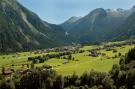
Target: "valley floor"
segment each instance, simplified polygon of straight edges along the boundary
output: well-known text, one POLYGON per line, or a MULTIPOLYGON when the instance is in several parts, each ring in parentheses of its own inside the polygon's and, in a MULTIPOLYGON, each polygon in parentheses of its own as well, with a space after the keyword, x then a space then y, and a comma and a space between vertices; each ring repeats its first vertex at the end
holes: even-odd
MULTIPOLYGON (((102 46, 104 45, 96 45, 84 46, 78 50, 82 50, 85 52, 80 53, 76 53, 72 54, 72 57, 74 57, 74 60, 70 61, 69 60, 67 64, 67 59, 59 58, 55 58, 49 59, 49 60, 42 63, 38 63, 34 65, 37 67, 42 67, 44 65, 51 65, 55 71, 56 70, 59 74, 66 75, 70 75, 74 73, 74 72, 79 75, 80 75, 85 72, 92 70, 94 70, 102 72, 109 72, 114 64, 119 64, 119 61, 122 55, 125 55, 129 50, 130 49, 135 47, 134 45, 127 45, 129 44, 118 47, 114 47, 113 50, 102 49, 95 51, 97 52, 105 55, 98 55, 97 57, 89 56, 90 53, 89 50, 100 48, 104 47, 102 46), (117 56, 120 54, 121 54, 121 56, 117 56), (116 52, 113 51, 116 50, 116 52)), ((23 53, 19 53, 4 55, 0 55, 0 67, 1 69, 4 65, 5 68, 11 68, 16 70, 20 69, 24 69, 27 68, 23 65, 25 64, 31 64, 31 62, 27 60, 29 56, 40 56, 45 55, 48 53, 42 52, 38 53, 32 52, 21 52, 23 53)), ((51 52, 49 54, 56 54, 59 52, 51 52)), ((112 42, 111 44, 113 44, 112 42)))

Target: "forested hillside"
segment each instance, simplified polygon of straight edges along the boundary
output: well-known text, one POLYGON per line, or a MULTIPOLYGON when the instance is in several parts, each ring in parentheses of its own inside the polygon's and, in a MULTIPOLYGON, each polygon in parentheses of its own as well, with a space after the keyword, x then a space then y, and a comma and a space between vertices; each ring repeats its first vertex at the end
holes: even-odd
POLYGON ((13 51, 28 50, 45 48, 49 47, 53 47, 57 46, 64 45, 69 42, 67 40, 67 39, 65 36, 65 32, 61 27, 51 24, 50 24, 46 22, 41 20, 36 14, 30 11, 21 5, 15 0, 0 0, 0 52, 13 51))

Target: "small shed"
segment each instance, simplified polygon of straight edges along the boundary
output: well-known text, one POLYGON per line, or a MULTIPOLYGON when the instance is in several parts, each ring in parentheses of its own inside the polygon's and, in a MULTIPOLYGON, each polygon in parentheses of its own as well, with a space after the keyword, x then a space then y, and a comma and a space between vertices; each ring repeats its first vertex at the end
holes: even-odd
POLYGON ((8 76, 12 75, 13 71, 12 69, 8 69, 4 71, 4 75, 8 76))

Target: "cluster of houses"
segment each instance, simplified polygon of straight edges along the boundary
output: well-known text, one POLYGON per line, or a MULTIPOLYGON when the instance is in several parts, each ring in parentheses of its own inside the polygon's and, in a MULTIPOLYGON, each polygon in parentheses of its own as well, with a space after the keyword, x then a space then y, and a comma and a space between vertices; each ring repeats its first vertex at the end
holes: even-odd
POLYGON ((101 54, 94 50, 89 50, 90 54, 87 56, 97 57, 101 54))
MULTIPOLYGON (((33 73, 37 71, 39 71, 37 68, 35 68, 29 69, 29 68, 17 70, 15 71, 14 69, 8 68, 4 70, 2 74, 3 75, 7 77, 12 77, 13 74, 25 75, 33 73)), ((44 65, 40 68, 40 71, 52 70, 53 70, 53 66, 48 65, 44 65)))
POLYGON ((75 45, 70 46, 66 46, 60 47, 50 48, 42 50, 38 50, 34 51, 33 50, 34 54, 39 54, 53 52, 60 52, 73 51, 80 50, 78 49, 82 47, 82 46, 78 44, 78 45, 73 46, 75 45))
MULTIPOLYGON (((89 50, 86 50, 89 52, 88 56, 97 57, 102 56, 108 59, 115 58, 116 58, 116 56, 112 57, 107 56, 105 53, 101 53, 100 50, 112 51, 113 53, 117 53, 116 47, 121 47, 125 44, 113 44, 111 45, 105 45, 102 47, 97 48, 89 50)), ((119 54, 120 54, 120 53, 119 52, 119 54)))
POLYGON ((97 51, 93 49, 88 51, 90 52, 88 56, 97 57, 102 56, 106 56, 106 54, 104 53, 97 52, 97 51))
MULTIPOLYGON (((85 51, 84 50, 80 50, 78 49, 82 47, 81 45, 78 45, 74 46, 68 46, 53 48, 42 50, 33 51, 36 53, 41 53, 56 52, 61 52, 63 53, 55 54, 49 54, 42 57, 28 57, 28 61, 31 61, 36 59, 37 60, 43 59, 44 60, 48 60, 50 58, 60 57, 62 56, 71 54, 71 52, 77 52, 81 53, 85 51)), ((126 44, 128 43, 131 44, 131 42, 127 42, 127 43, 113 44, 109 45, 105 45, 102 47, 97 48, 89 50, 86 50, 90 53, 89 54, 88 56, 97 57, 102 56, 106 56, 106 55, 105 53, 101 53, 98 51, 103 50, 116 52, 118 51, 114 49, 117 47, 122 47, 124 45, 128 45, 126 44)), ((14 71, 13 69, 7 68, 9 69, 4 70, 4 73, 2 73, 6 76, 10 76, 15 73, 23 75, 24 74, 29 74, 37 70, 33 69, 30 69, 28 68, 20 70, 14 71)), ((44 71, 47 70, 53 69, 53 67, 49 65, 45 65, 40 69, 44 71)), ((65 61, 65 62, 62 63, 65 64, 69 63, 69 61, 65 61)), ((134 43, 135 45, 135 42, 132 42, 132 45, 134 43)), ((17 54, 18 56, 20 55, 18 54, 17 54)), ((110 57, 107 58, 110 59, 110 57)), ((27 64, 26 66, 28 66, 27 64)))
MULTIPOLYGON (((82 45, 79 45, 75 46, 68 46, 62 47, 52 48, 44 50, 43 51, 44 52, 56 52, 58 53, 48 54, 50 53, 43 55, 32 57, 28 57, 28 61, 32 61, 34 63, 44 63, 42 62, 49 60, 47 59, 55 58, 59 58, 57 59, 64 58, 65 60, 64 56, 65 58, 65 55, 69 55, 73 53, 80 53, 85 52, 83 50, 79 50, 79 49, 81 46, 82 45)), ((35 52, 38 53, 43 52, 41 51, 43 50, 39 50, 35 52)))
POLYGON ((119 43, 109 44, 104 44, 104 47, 102 48, 107 49, 112 48, 121 47, 125 45, 134 45, 135 44, 135 40, 130 41, 128 40, 129 41, 124 41, 119 43))

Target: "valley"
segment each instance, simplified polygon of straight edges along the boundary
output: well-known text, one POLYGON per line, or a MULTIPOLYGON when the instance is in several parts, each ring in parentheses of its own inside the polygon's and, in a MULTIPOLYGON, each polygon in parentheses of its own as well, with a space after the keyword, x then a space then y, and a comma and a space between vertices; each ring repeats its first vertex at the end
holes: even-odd
MULTIPOLYGON (((132 2, 129 7, 129 1, 115 0, 100 1, 92 0, 30 0, 0 0, 0 89, 135 89, 135 7, 132 2), (104 6, 99 6, 101 2, 104 6), (81 6, 86 8, 80 8, 81 6)), ((133 2, 135 0, 129 0, 133 2)))
MULTIPOLYGON (((41 67, 45 65, 48 65, 53 67, 53 71, 54 69, 58 74, 67 75, 72 75, 73 73, 77 73, 75 74, 80 75, 91 70, 93 70, 101 72, 109 72, 114 64, 119 64, 120 58, 126 54, 124 53, 127 53, 129 49, 134 48, 135 46, 125 42, 109 42, 111 43, 106 43, 98 45, 79 46, 75 50, 76 46, 67 46, 58 48, 54 48, 48 49, 49 51, 42 50, 38 50, 29 52, 21 52, 10 54, 4 55, 0 55, 0 61, 1 59, 0 68, 5 67, 5 69, 14 69, 15 71, 20 70, 29 69, 33 61, 28 61, 28 58, 31 57, 36 57, 41 56, 41 57, 49 54, 52 55, 57 54, 68 51, 70 50, 72 58, 68 59, 69 54, 63 56, 51 58, 40 63, 39 61, 35 62, 34 63, 34 67, 41 67), (63 50, 66 48, 66 51, 63 50), (95 50, 96 51, 91 51, 91 50, 95 50), (93 54, 93 55, 91 54, 92 52, 93 54)), ((37 59, 38 61, 38 58, 37 59)))

